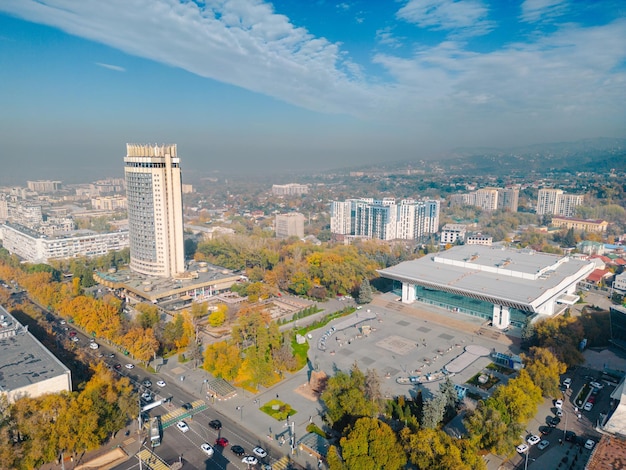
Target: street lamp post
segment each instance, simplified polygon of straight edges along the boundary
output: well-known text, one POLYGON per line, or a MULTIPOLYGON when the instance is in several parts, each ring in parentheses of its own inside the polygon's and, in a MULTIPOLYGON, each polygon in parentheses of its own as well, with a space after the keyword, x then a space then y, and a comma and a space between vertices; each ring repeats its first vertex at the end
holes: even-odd
POLYGON ((564 430, 563 441, 565 441, 566 437, 567 430, 568 416, 569 413, 567 411, 563 410, 562 410, 565 415, 565 423, 564 430))
POLYGON ((235 409, 240 411, 240 419, 242 422, 243 418, 243 411, 244 405, 240 405, 236 407, 237 408, 235 409))
POLYGON ((524 470, 527 470, 528 465, 528 461, 530 448, 529 447, 526 451, 525 462, 524 470))
POLYGON ((290 428, 290 445, 292 453, 293 455, 295 452, 295 443, 296 445, 295 438, 295 421, 287 421, 287 423, 285 423, 285 426, 290 428))

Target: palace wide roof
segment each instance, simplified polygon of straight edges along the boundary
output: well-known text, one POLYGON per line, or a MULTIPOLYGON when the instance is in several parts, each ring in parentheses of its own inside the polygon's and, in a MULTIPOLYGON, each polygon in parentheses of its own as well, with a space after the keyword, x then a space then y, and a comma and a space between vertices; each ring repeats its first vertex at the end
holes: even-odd
POLYGON ((463 245, 441 252, 428 255, 418 259, 401 263, 395 266, 377 271, 383 277, 438 290, 459 294, 529 311, 536 311, 538 307, 573 284, 583 279, 596 267, 592 262, 556 255, 541 253, 526 249, 509 249, 502 246, 489 246, 463 245))

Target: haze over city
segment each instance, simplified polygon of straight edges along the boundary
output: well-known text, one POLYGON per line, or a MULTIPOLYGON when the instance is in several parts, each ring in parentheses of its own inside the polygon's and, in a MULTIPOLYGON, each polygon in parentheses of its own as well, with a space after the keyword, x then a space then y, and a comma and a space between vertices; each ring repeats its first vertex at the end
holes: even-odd
POLYGON ((215 2, 114 0, 106 1, 10 0, 0 3, 0 67, 2 75, 0 125, 4 174, 21 179, 43 177, 71 179, 86 175, 118 174, 126 142, 177 142, 187 171, 276 171, 325 169, 407 159, 436 158, 459 146, 511 146, 599 137, 624 137, 626 14, 622 1, 579 2, 543 0, 509 2, 458 0, 271 2, 248 0, 215 2))

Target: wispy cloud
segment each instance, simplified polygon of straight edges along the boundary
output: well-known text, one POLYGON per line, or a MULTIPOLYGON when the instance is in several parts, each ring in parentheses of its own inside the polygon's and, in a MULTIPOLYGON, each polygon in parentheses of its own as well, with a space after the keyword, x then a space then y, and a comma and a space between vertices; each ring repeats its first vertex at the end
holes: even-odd
POLYGON ((525 0, 521 6, 521 20, 527 22, 531 22, 546 21, 562 14, 568 9, 568 0, 525 0))
POLYGON ((311 34, 304 28, 294 26, 286 16, 274 13, 272 5, 258 0, 226 0, 219 2, 198 3, 173 0, 91 0, 9 0, 0 4, 0 9, 28 20, 57 27, 69 33, 109 45, 131 54, 181 68, 196 74, 265 94, 299 106, 322 112, 367 115, 375 105, 379 93, 359 81, 350 71, 357 69, 339 49, 339 45, 311 34))
POLYGON ((336 7, 338 10, 347 11, 351 8, 351 5, 345 2, 344 2, 337 4, 336 7))
POLYGON ((111 70, 119 72, 124 72, 127 70, 126 69, 120 66, 109 64, 96 62, 95 64, 98 66, 111 70))
POLYGON ((423 28, 449 31, 456 35, 463 35, 472 36, 485 34, 493 29, 493 23, 487 19, 489 9, 479 0, 410 0, 397 13, 397 17, 411 23, 414 23, 423 28))
POLYGON ((393 27, 387 25, 387 27, 380 29, 376 31, 376 41, 380 44, 395 48, 401 47, 401 43, 400 38, 394 36, 393 31, 393 27))

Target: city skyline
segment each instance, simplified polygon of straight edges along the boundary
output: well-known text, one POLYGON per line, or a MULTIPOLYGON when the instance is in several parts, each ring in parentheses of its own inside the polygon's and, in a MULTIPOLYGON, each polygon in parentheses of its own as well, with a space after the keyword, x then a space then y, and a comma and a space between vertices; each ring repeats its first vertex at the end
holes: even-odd
POLYGON ((117 164, 127 142, 178 142, 191 172, 230 171, 248 172, 326 169, 378 162, 433 158, 458 146, 507 146, 625 135, 625 105, 626 12, 620 1, 574 2, 559 0, 532 0, 513 2, 466 0, 412 0, 400 2, 300 2, 240 0, 206 4, 174 0, 94 2, 58 0, 4 2, 0 7, 0 60, 4 85, 0 92, 4 174, 71 179, 84 172, 119 176, 117 164))

